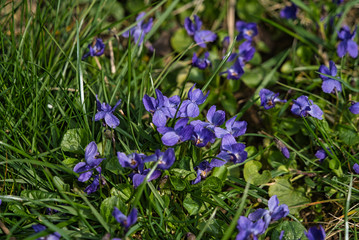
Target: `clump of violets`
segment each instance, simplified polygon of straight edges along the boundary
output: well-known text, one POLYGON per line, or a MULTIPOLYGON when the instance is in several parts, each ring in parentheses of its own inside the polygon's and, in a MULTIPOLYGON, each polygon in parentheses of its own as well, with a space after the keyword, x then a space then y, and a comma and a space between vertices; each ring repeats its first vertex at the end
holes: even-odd
POLYGON ((261 106, 262 106, 267 110, 274 107, 277 102, 282 102, 284 103, 288 101, 284 100, 280 100, 279 97, 278 99, 279 93, 275 93, 267 89, 264 88, 260 90, 259 94, 261 101, 261 106))
POLYGON ((209 59, 208 60, 209 56, 209 52, 207 52, 204 54, 204 58, 198 58, 196 53, 193 54, 192 60, 192 64, 193 66, 203 70, 204 69, 205 69, 210 66, 211 66, 211 63, 209 59))
POLYGON ((276 221, 277 221, 285 217, 289 214, 289 209, 287 205, 283 204, 279 205, 279 201, 276 195, 273 195, 268 201, 268 206, 269 210, 265 209, 258 209, 254 212, 250 214, 249 214, 248 218, 252 221, 257 221, 261 219, 263 219, 265 223, 265 229, 267 229, 270 223, 276 221))
POLYGON ((337 49, 337 53, 339 57, 343 57, 347 52, 352 58, 356 58, 358 55, 358 46, 354 39, 356 35, 356 27, 353 31, 353 33, 351 33, 349 27, 347 26, 343 26, 338 33, 338 38, 342 41, 338 44, 337 49))
POLYGON ((108 104, 104 103, 106 102, 101 103, 96 95, 97 108, 97 112, 95 115, 94 120, 97 121, 104 119, 105 125, 109 126, 111 128, 115 128, 120 124, 120 120, 113 114, 116 109, 120 104, 121 103, 121 99, 116 103, 114 107, 112 107, 108 104))
POLYGON ((352 104, 349 108, 350 112, 354 114, 359 114, 359 102, 352 102, 352 104))
POLYGON ((253 38, 254 37, 258 34, 257 25, 256 23, 247 23, 243 21, 237 21, 236 24, 236 29, 237 29, 239 33, 237 37, 237 41, 244 39, 251 41, 253 38))
POLYGON ((90 56, 94 57, 95 56, 101 56, 104 52, 105 48, 105 44, 103 43, 102 39, 98 38, 96 38, 95 44, 88 44, 89 52, 85 54, 82 58, 82 60, 90 56))
POLYGON ((309 115, 320 120, 322 120, 323 119, 322 114, 323 116, 323 111, 318 107, 320 106, 315 105, 312 100, 309 100, 307 96, 302 95, 295 100, 293 100, 293 104, 291 110, 292 113, 299 116, 303 117, 307 117, 309 115))
POLYGON ((188 34, 188 35, 193 36, 195 41, 200 47, 205 48, 206 46, 206 42, 212 42, 216 40, 217 36, 216 34, 209 30, 201 30, 202 25, 202 21, 200 19, 197 15, 194 15, 194 21, 193 21, 188 17, 185 19, 184 26, 188 34))
POLYGON ((298 10, 297 6, 293 3, 290 4, 292 5, 284 7, 280 12, 280 17, 283 18, 287 19, 291 19, 293 20, 297 18, 297 10, 298 10))
POLYGON ((336 77, 337 73, 337 69, 335 63, 332 61, 330 61, 329 64, 329 70, 325 65, 321 65, 319 69, 319 72, 325 74, 330 76, 327 76, 325 76, 320 74, 320 78, 323 80, 322 87, 323 92, 328 93, 334 93, 336 89, 336 91, 340 92, 342 91, 342 87, 340 82, 330 77, 328 77, 331 76, 336 77))
MULTIPOLYGON (((47 239, 52 240, 58 240, 62 237, 61 236, 58 232, 53 232, 55 233, 50 234, 45 237, 38 238, 38 240, 43 240, 47 239)), ((36 233, 38 233, 46 230, 47 228, 44 226, 40 224, 34 224, 36 225, 32 225, 32 227, 36 233)))
POLYGON ((309 229, 308 232, 305 232, 306 237, 310 240, 325 240, 326 235, 325 232, 324 228, 320 225, 318 226, 314 226, 309 229))
POLYGON ((128 38, 130 35, 133 36, 135 43, 139 45, 143 42, 145 35, 151 30, 153 23, 153 18, 150 18, 148 22, 146 23, 144 23, 144 17, 146 13, 145 12, 141 12, 137 17, 136 19, 137 25, 129 30, 122 34, 123 37, 128 38))
POLYGON ((125 228, 125 232, 127 232, 131 226, 137 222, 137 218, 138 212, 136 208, 133 208, 128 216, 124 215, 117 207, 114 207, 114 211, 112 213, 113 216, 116 220, 119 223, 125 228))

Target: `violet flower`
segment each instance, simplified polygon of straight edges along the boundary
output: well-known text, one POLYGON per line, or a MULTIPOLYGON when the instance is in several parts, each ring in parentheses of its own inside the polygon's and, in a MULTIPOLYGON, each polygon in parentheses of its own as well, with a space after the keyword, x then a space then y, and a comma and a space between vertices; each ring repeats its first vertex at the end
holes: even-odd
POLYGON ((175 161, 175 153, 173 148, 170 148, 165 151, 166 152, 162 152, 158 149, 154 152, 156 153, 152 155, 145 158, 144 157, 144 162, 147 162, 158 161, 159 163, 157 167, 159 169, 165 170, 170 168, 173 164, 175 161))
POLYGON ((293 19, 293 20, 297 18, 297 16, 296 16, 298 8, 297 7, 294 3, 290 3, 292 4, 289 6, 287 6, 280 11, 280 17, 282 18, 289 19, 293 19))
POLYGON ((247 122, 245 121, 236 121, 236 119, 237 115, 226 121, 225 127, 226 125, 226 129, 223 129, 219 127, 215 127, 214 130, 215 134, 217 138, 223 138, 226 134, 230 134, 234 137, 237 137, 242 135, 246 132, 247 128, 247 122))
MULTIPOLYGON (((93 181, 90 185, 85 188, 84 193, 85 191, 88 195, 97 191, 97 189, 100 184, 100 179, 101 175, 99 174, 95 176, 93 181)), ((103 185, 105 184, 104 182, 103 185)))
POLYGON ((209 59, 208 60, 209 56, 209 52, 207 52, 204 54, 204 58, 198 58, 195 52, 193 55, 192 62, 192 64, 193 66, 198 68, 200 69, 204 69, 208 67, 209 66, 211 66, 211 63, 209 59))
POLYGON ((196 184, 200 182, 201 180, 206 178, 211 170, 212 170, 212 167, 211 167, 209 162, 207 161, 203 161, 195 168, 197 172, 197 176, 196 178, 192 183, 192 184, 196 184))
POLYGON ((182 118, 177 121, 174 127, 175 128, 165 127, 160 127, 156 130, 159 132, 163 135, 161 139, 164 145, 169 146, 173 146, 179 143, 187 141, 192 138, 191 137, 193 132, 193 128, 195 128, 191 125, 187 125, 188 121, 188 118, 182 118))
POLYGON ((323 116, 323 111, 316 105, 314 104, 312 100, 309 100, 307 96, 301 95, 303 96, 298 97, 298 99, 297 100, 293 100, 293 104, 291 110, 293 114, 303 117, 305 117, 309 115, 320 120, 322 120, 323 119, 322 114, 323 116))
POLYGON ((359 174, 359 166, 356 162, 353 166, 353 170, 354 170, 356 174, 359 174))
POLYGON ((209 141, 210 142, 213 143, 215 140, 215 134, 210 130, 204 127, 200 124, 194 125, 194 126, 192 134, 192 139, 196 147, 203 147, 207 145, 209 141))
POLYGON ((214 104, 208 111, 206 117, 208 122, 204 122, 200 120, 196 120, 191 122, 191 125, 196 126, 196 125, 200 125, 214 131, 214 128, 219 126, 223 124, 225 121, 225 112, 221 110, 216 111, 216 107, 214 104))
POLYGON ((206 95, 199 89, 197 89, 193 90, 196 84, 194 84, 190 89, 188 92, 188 96, 189 100, 187 100, 183 101, 181 107, 180 106, 181 117, 196 117, 200 114, 198 105, 200 105, 204 103, 208 96, 209 92, 208 90, 206 95))
POLYGON ((359 114, 359 102, 352 102, 352 104, 349 108, 350 111, 354 114, 359 114))
POLYGON ((167 118, 172 118, 176 115, 177 107, 180 102, 180 98, 176 95, 170 98, 168 98, 162 94, 161 90, 156 89, 155 91, 157 96, 157 99, 156 99, 145 94, 143 98, 143 103, 147 111, 153 114, 153 116, 152 120, 154 125, 158 127, 162 127, 166 126, 167 118))
POLYGON ((137 17, 136 19, 137 25, 129 30, 122 34, 123 37, 128 38, 130 35, 134 37, 134 40, 136 44, 140 45, 143 41, 146 34, 151 30, 153 22, 153 20, 151 17, 147 23, 144 23, 144 17, 146 13, 145 12, 141 12, 137 17))
POLYGON ((245 150, 245 145, 241 143, 237 143, 235 139, 231 134, 226 134, 222 139, 221 147, 221 151, 216 157, 218 158, 212 160, 210 164, 211 167, 219 167, 223 165, 228 161, 232 161, 235 164, 244 162, 247 158, 247 153, 245 150))
MULTIPOLYGON (((321 164, 325 158, 326 159, 328 155, 327 154, 325 150, 323 149, 319 149, 315 154, 316 158, 317 157, 320 162, 321 164)), ((328 151, 331 152, 330 148, 327 148, 328 151)))
POLYGON ((121 99, 117 102, 113 108, 108 104, 104 103, 106 102, 101 103, 98 99, 97 95, 96 94, 97 110, 98 111, 95 115, 94 120, 97 121, 104 119, 104 120, 106 124, 107 125, 112 128, 116 128, 120 123, 120 121, 113 113, 119 105, 121 103, 121 99))
POLYGON ((261 101, 261 106, 262 106, 267 110, 274 107, 277 102, 282 102, 284 103, 288 101, 284 100, 280 100, 279 97, 278 99, 279 93, 275 93, 267 89, 264 88, 260 90, 259 94, 261 101))
MULTIPOLYGON (((340 92, 342 91, 342 87, 340 82, 330 77, 326 76, 320 74, 320 78, 323 80, 322 87, 323 92, 328 93, 333 93, 335 92, 335 88, 338 92, 340 92)), ((334 62, 330 60, 329 65, 329 70, 325 65, 321 65, 319 69, 319 72, 328 75, 335 77, 336 77, 337 73, 337 69, 334 62)))
POLYGON ((124 168, 129 168, 136 169, 136 168, 142 171, 144 166, 144 162, 143 158, 144 156, 143 154, 133 153, 130 154, 126 156, 125 154, 121 152, 117 152, 117 157, 121 166, 124 168))
POLYGON ((81 162, 75 165, 73 171, 77 173, 81 173, 78 178, 78 181, 83 182, 85 182, 90 179, 93 174, 93 169, 97 169, 97 172, 101 173, 101 167, 99 167, 99 164, 106 158, 99 158, 99 154, 97 150, 97 146, 95 142, 94 141, 90 143, 86 146, 85 153, 85 162, 81 162))
POLYGON ((246 62, 250 61, 253 57, 256 49, 252 46, 251 41, 245 41, 239 46, 239 50, 238 54, 236 53, 231 54, 229 58, 228 57, 227 62, 231 62, 232 61, 236 58, 238 58, 238 60, 242 68, 244 67, 246 62))
POLYGON ((105 44, 103 43, 102 39, 98 38, 96 38, 96 41, 94 45, 90 44, 88 45, 89 51, 89 52, 85 54, 82 58, 82 60, 90 56, 94 57, 95 56, 101 56, 104 52, 105 48, 105 44))
POLYGON ((342 41, 338 44, 337 49, 337 53, 339 57, 343 57, 346 53, 350 53, 349 54, 352 58, 356 58, 358 55, 358 46, 356 42, 354 40, 356 33, 356 27, 353 31, 353 33, 351 33, 349 27, 347 26, 343 26, 338 33, 338 38, 342 41))
POLYGON ((276 195, 273 195, 268 201, 268 206, 269 210, 263 209, 258 209, 254 212, 250 214, 249 214, 248 218, 252 221, 258 221, 258 220, 263 218, 263 219, 265 223, 265 229, 269 226, 270 222, 276 221, 287 216, 289 214, 289 210, 288 205, 284 204, 279 205, 279 201, 276 195))
MULTIPOLYGON (((132 175, 132 179, 134 188, 136 188, 141 184, 142 184, 147 175, 151 170, 152 169, 148 169, 141 171, 138 173, 132 175)), ((148 182, 149 182, 156 179, 162 175, 160 174, 162 174, 160 170, 155 170, 152 174, 147 181, 148 182)))
POLYGON ((238 235, 236 236, 236 240, 247 240, 251 239, 254 240, 258 240, 258 237, 263 234, 266 230, 265 224, 263 220, 261 219, 255 222, 250 221, 249 219, 243 216, 240 216, 238 223, 237 228, 239 231, 238 235))
POLYGON ((306 237, 310 240, 325 240, 326 235, 325 232, 324 228, 320 225, 318 226, 314 226, 309 229, 308 232, 305 232, 306 237))
POLYGON ((114 207, 114 211, 112 213, 113 216, 116 220, 119 223, 124 227, 126 232, 128 231, 129 227, 130 227, 137 222, 137 217, 138 213, 136 208, 133 208, 128 216, 126 216, 116 207, 114 207))
POLYGON ((219 73, 221 74, 219 75, 227 74, 227 79, 238 80, 239 80, 242 75, 244 74, 244 70, 243 69, 242 64, 239 58, 237 58, 237 59, 234 63, 227 71, 219 73))
POLYGON ((202 26, 202 22, 198 16, 194 14, 194 21, 193 23, 189 17, 185 18, 184 26, 188 34, 188 35, 193 36, 195 41, 200 47, 205 48, 206 46, 206 42, 212 42, 216 40, 217 36, 216 34, 209 30, 200 30, 202 26))
POLYGON ((237 37, 237 41, 239 41, 243 39, 250 40, 250 41, 258 34, 257 25, 256 23, 247 23, 243 21, 237 21, 236 24, 236 28, 239 32, 239 34, 237 37))
MULTIPOLYGON (((61 236, 58 232, 54 232, 54 233, 48 235, 44 237, 39 238, 36 240, 58 240, 62 237, 61 236)), ((34 224, 36 225, 32 225, 32 227, 36 233, 38 233, 46 230, 46 227, 40 224, 34 224)))

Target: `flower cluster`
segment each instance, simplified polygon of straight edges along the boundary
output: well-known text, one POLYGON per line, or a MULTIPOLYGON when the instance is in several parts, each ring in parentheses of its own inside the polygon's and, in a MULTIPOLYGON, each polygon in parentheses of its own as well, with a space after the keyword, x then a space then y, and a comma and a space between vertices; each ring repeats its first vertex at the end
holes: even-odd
POLYGON ((241 216, 238 221, 237 229, 239 230, 236 240, 258 239, 258 237, 264 233, 267 229, 270 223, 277 221, 285 217, 289 214, 289 210, 288 206, 284 204, 280 205, 278 199, 276 195, 273 195, 268 201, 268 206, 269 210, 261 208, 250 214, 249 214, 248 218, 241 216))

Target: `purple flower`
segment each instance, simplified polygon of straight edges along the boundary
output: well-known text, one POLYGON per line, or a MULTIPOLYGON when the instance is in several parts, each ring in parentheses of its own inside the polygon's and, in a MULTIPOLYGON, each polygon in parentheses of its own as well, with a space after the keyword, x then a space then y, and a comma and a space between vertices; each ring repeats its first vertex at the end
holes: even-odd
POLYGON ((188 16, 185 20, 184 26, 188 34, 188 35, 193 36, 195 41, 200 47, 205 48, 206 46, 205 42, 212 42, 216 40, 217 36, 216 34, 209 30, 200 30, 202 25, 202 22, 197 15, 194 15, 194 21, 193 23, 189 17, 188 16))
POLYGON ((103 43, 102 39, 98 38, 96 38, 96 41, 94 45, 93 46, 90 44, 88 45, 89 51, 89 52, 85 54, 82 58, 82 60, 90 56, 101 56, 104 52, 105 48, 105 44, 103 43))
POLYGON ((93 181, 90 185, 85 188, 84 193, 85 191, 88 195, 97 191, 97 189, 100 184, 99 180, 100 176, 100 174, 99 174, 95 176, 93 181))
POLYGON ((338 5, 342 3, 343 3, 344 0, 332 0, 332 2, 338 5))
POLYGON ((231 79, 236 80, 240 79, 240 77, 244 74, 244 70, 243 69, 242 64, 239 58, 237 58, 237 59, 234 63, 227 71, 219 73, 221 74, 219 75, 227 74, 227 79, 231 79))
MULTIPOLYGON (((325 158, 327 158, 328 155, 327 154, 325 150, 323 149, 319 149, 315 154, 315 155, 319 160, 321 164, 325 158)), ((327 148, 328 151, 331 152, 330 148, 327 148)))
POLYGON ((177 144, 188 140, 192 138, 191 137, 193 132, 193 126, 191 125, 187 125, 188 121, 188 118, 182 118, 177 121, 174 127, 175 128, 165 127, 160 127, 156 130, 159 132, 163 135, 161 139, 164 145, 169 146, 173 146, 177 144))
POLYGON ((136 208, 133 208, 127 218, 117 207, 114 207, 114 210, 112 214, 118 223, 119 223, 124 227, 126 232, 127 232, 130 226, 131 226, 137 222, 137 217, 138 213, 136 208))
POLYGON ((162 127, 166 126, 167 118, 174 118, 175 115, 177 110, 177 107, 180 102, 180 98, 176 95, 170 98, 168 98, 162 94, 161 90, 156 89, 155 91, 157 96, 157 99, 156 99, 145 94, 143 98, 143 103, 147 111, 153 114, 153 116, 152 120, 154 125, 158 127, 162 127))
POLYGON ((258 237, 265 232, 266 229, 264 221, 261 219, 255 222, 250 221, 249 219, 243 216, 240 216, 238 223, 237 228, 239 231, 238 235, 236 236, 236 240, 250 240, 250 239, 254 240, 258 240, 258 237))
POLYGON ((200 114, 198 105, 203 104, 207 98, 209 93, 209 91, 208 90, 206 95, 199 89, 197 89, 193 90, 196 84, 194 84, 190 89, 188 92, 188 96, 189 100, 184 100, 180 108, 181 116, 182 117, 196 117, 200 114))
POLYGON ((287 6, 280 11, 280 17, 282 18, 289 19, 293 19, 293 20, 297 18, 296 13, 297 15, 297 10, 298 10, 296 5, 293 3, 292 2, 290 6, 287 6))
POLYGON ((232 161, 235 164, 244 162, 247 158, 247 152, 244 150, 246 146, 245 145, 241 143, 237 143, 235 139, 231 134, 226 134, 222 139, 221 148, 221 152, 217 155, 217 159, 212 159, 211 163, 210 164, 211 167, 219 167, 223 165, 228 161, 232 161))
MULTIPOLYGON (((143 171, 140 171, 140 173, 133 174, 132 177, 133 184, 134 188, 136 188, 141 184, 142 184, 147 175, 150 171, 152 169, 147 169, 143 171)), ((149 182, 156 179, 160 176, 161 176, 161 171, 159 170, 155 170, 152 174, 147 181, 149 182)))
POLYGON ((214 130, 215 134, 217 138, 223 138, 225 135, 230 134, 234 137, 237 137, 242 135, 246 132, 247 126, 247 122, 245 121, 235 121, 237 116, 235 116, 226 121, 225 127, 226 125, 226 129, 223 129, 219 127, 215 127, 214 130))
POLYGON ((203 59, 202 57, 201 59, 197 57, 196 53, 193 54, 192 63, 193 66, 198 68, 200 69, 204 69, 208 67, 209 66, 211 66, 211 63, 209 59, 208 60, 209 54, 209 52, 206 52, 203 59))
POLYGON ((352 104, 349 108, 350 111, 354 114, 359 114, 359 102, 352 102, 352 104))
POLYGON ((293 100, 293 104, 291 110, 293 114, 303 117, 310 115, 320 120, 322 120, 323 111, 316 105, 312 102, 314 101, 308 99, 308 97, 303 95, 303 96, 298 97, 298 99, 297 100, 293 100))
POLYGON ((117 107, 118 107, 121 102, 121 99, 117 102, 113 108, 108 104, 104 103, 101 103, 98 99, 97 95, 96 94, 97 110, 98 111, 95 115, 95 116, 94 120, 97 121, 104 119, 106 124, 107 125, 112 128, 116 128, 120 123, 120 121, 113 113, 117 107))
MULTIPOLYGON (((54 232, 53 234, 50 234, 44 237, 41 237, 36 240, 58 240, 62 237, 61 236, 58 232, 54 232)), ((32 227, 36 233, 38 233, 46 230, 46 227, 40 224, 34 224, 36 225, 32 225, 32 227)))
POLYGON ((239 34, 237 37, 237 41, 239 41, 243 39, 250 40, 258 34, 257 25, 256 23, 247 23, 243 21, 237 21, 236 24, 236 28, 239 32, 239 34))
POLYGON ((212 170, 212 167, 211 167, 209 162, 207 161, 202 161, 196 168, 197 173, 197 177, 196 178, 192 183, 192 184, 196 184, 200 182, 201 180, 206 178, 211 170, 212 170))
POLYGON ((243 66, 244 68, 245 62, 250 61, 253 57, 256 49, 252 46, 251 41, 245 41, 239 46, 239 50, 238 54, 236 53, 231 54, 227 61, 227 62, 231 62, 232 61, 236 58, 238 57, 238 60, 242 68, 243 66))
POLYGON ((204 127, 200 124, 194 125, 194 126, 192 134, 192 139, 194 143, 197 147, 203 147, 207 145, 209 141, 210 142, 213 143, 215 140, 215 134, 210 130, 204 127))
POLYGON ((320 225, 318 226, 314 226, 309 229, 308 232, 305 232, 306 237, 310 240, 325 240, 326 235, 324 230, 322 226, 320 225))
POLYGON ((348 51, 349 55, 353 58, 356 58, 358 55, 358 46, 356 42, 354 40, 356 33, 356 27, 353 32, 352 34, 348 26, 343 26, 338 33, 338 37, 341 41, 342 40, 338 45, 337 49, 337 53, 339 57, 343 57, 348 51))
POLYGON ((130 154, 126 156, 125 154, 121 152, 117 152, 117 157, 121 166, 125 168, 130 168, 134 169, 137 168, 141 171, 143 170, 144 164, 143 158, 144 156, 143 154, 133 153, 130 154))
POLYGON ((359 166, 356 162, 353 166, 353 170, 354 170, 356 174, 359 174, 359 166))
POLYGON ((275 103, 280 102, 286 102, 286 100, 280 100, 278 97, 279 93, 275 93, 267 89, 264 88, 260 90, 259 94, 261 101, 261 106, 262 106, 267 110, 271 108, 275 107, 275 103))
POLYGON ((252 221, 256 221, 263 218, 263 219, 265 223, 265 229, 269 226, 270 222, 279 220, 282 218, 286 217, 289 213, 289 209, 287 205, 285 204, 279 205, 279 201, 276 195, 273 195, 268 201, 268 206, 269 210, 263 209, 258 209, 254 212, 250 214, 249 214, 248 218, 252 221))
POLYGON ((221 110, 216 111, 216 107, 214 104, 208 111, 206 117, 208 121, 209 122, 203 122, 199 120, 192 121, 191 124, 191 125, 195 126, 199 124, 202 126, 214 131, 214 128, 219 126, 223 124, 225 121, 225 112, 221 110))
POLYGON ((173 148, 170 148, 165 151, 166 152, 161 152, 158 148, 153 155, 149 156, 144 159, 144 162, 147 162, 158 161, 159 163, 157 168, 160 169, 165 170, 170 168, 173 164, 175 160, 175 153, 173 148))
POLYGON ((81 173, 79 176, 78 181, 83 182, 85 182, 90 179, 93 174, 93 169, 95 168, 100 174, 101 172, 101 167, 99 167, 99 163, 100 164, 104 158, 98 158, 99 154, 97 150, 97 146, 95 142, 94 141, 90 143, 86 146, 85 153, 85 162, 81 162, 77 164, 76 165, 73 170, 73 171, 77 173, 81 173))
POLYGON ((153 20, 151 17, 147 23, 144 23, 144 17, 146 13, 145 12, 141 12, 137 17, 136 19, 137 25, 129 30, 122 34, 123 37, 128 38, 130 35, 134 37, 134 39, 135 43, 139 45, 143 42, 145 35, 146 34, 151 30, 153 22, 153 20))
MULTIPOLYGON (((340 92, 342 91, 341 83, 338 81, 326 76, 320 74, 320 78, 323 80, 322 87, 323 92, 328 93, 333 93, 335 92, 334 88, 335 89, 340 92)), ((330 60, 329 65, 330 65, 329 70, 325 65, 321 65, 319 69, 319 72, 328 75, 335 77, 336 77, 337 73, 337 69, 334 62, 330 60)))

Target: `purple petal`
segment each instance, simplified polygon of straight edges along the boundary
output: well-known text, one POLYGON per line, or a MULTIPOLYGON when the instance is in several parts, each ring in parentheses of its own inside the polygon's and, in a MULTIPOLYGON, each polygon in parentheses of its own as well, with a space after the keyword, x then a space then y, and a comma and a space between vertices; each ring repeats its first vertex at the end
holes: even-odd
POLYGON ((136 188, 142 183, 143 183, 144 180, 146 176, 140 174, 136 174, 133 176, 133 180, 132 178, 134 188, 136 188))
POLYGON ((260 208, 258 209, 252 213, 251 212, 248 216, 248 219, 254 222, 262 218, 265 214, 269 214, 269 211, 265 209, 260 208))
POLYGON ((149 112, 154 112, 156 109, 156 103, 154 98, 149 96, 146 93, 143 98, 143 102, 145 109, 149 112))
POLYGON ((127 218, 117 207, 114 207, 114 211, 113 209, 112 215, 116 220, 119 223, 123 224, 125 220, 126 222, 127 218))
POLYGON ((269 211, 273 211, 273 209, 277 207, 279 205, 279 201, 277 197, 277 195, 275 195, 271 197, 268 201, 268 205, 269 211))
POLYGON ((341 84, 340 82, 336 80, 329 79, 324 81, 323 80, 322 87, 323 92, 328 93, 332 93, 336 91, 333 89, 335 89, 339 92, 343 91, 342 90, 341 84))
POLYGON ((180 138, 175 132, 168 132, 164 134, 161 139, 164 145, 169 146, 173 146, 177 144, 179 142, 180 138))
POLYGON ((337 53, 340 58, 344 56, 347 50, 347 41, 343 41, 339 43, 337 49, 337 53))
POLYGON ((135 209, 134 207, 128 216, 127 221, 127 225, 128 227, 134 225, 132 224, 136 223, 137 219, 137 215, 138 215, 136 207, 135 209))
POLYGON ((108 126, 112 128, 116 128, 120 123, 119 119, 110 112, 106 114, 105 117, 105 121, 108 126))
POLYGON ((321 120, 323 119, 322 114, 323 116, 323 111, 316 105, 312 105, 310 106, 311 108, 310 112, 309 110, 308 113, 309 114, 313 117, 317 118, 317 119, 321 120))
POLYGON ((93 171, 88 171, 86 172, 85 172, 79 175, 78 181, 83 182, 85 182, 89 180, 93 174, 93 171))
POLYGON ((158 127, 164 127, 166 125, 167 119, 166 115, 161 110, 157 110, 154 114, 152 120, 154 125, 158 127))
POLYGON ((356 174, 359 174, 359 166, 356 162, 353 166, 353 170, 354 170, 356 174))
POLYGON ((354 114, 359 114, 359 102, 355 102, 357 103, 352 103, 352 104, 349 108, 350 111, 354 114))
POLYGON ((101 112, 97 112, 95 115, 95 116, 94 120, 97 121, 98 121, 104 118, 106 114, 106 112, 104 111, 99 111, 101 112))
POLYGON ((187 107, 186 111, 187 115, 187 116, 192 117, 194 118, 198 116, 200 112, 199 113, 199 109, 197 105, 198 104, 192 103, 190 103, 187 107))
POLYGON ((348 40, 347 45, 347 50, 349 54, 352 58, 356 58, 358 55, 358 47, 357 43, 352 40, 348 40))

